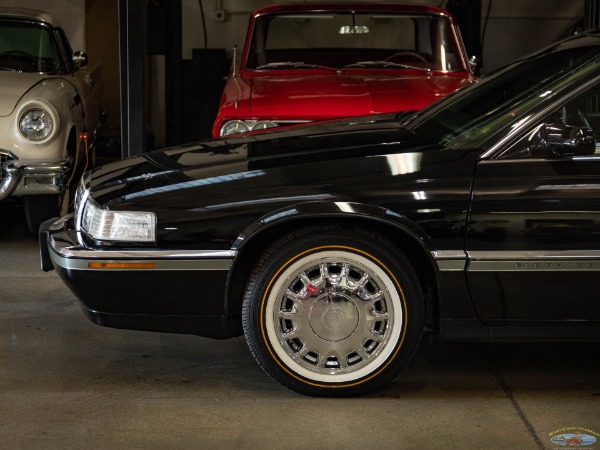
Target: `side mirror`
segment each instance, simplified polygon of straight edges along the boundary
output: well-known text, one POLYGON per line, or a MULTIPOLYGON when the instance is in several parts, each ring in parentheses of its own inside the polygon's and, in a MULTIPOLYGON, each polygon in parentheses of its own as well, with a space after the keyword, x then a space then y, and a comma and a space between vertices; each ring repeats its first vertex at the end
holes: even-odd
POLYGON ((481 59, 474 55, 469 58, 469 65, 471 69, 471 70, 474 74, 476 72, 481 61, 481 59))
POLYGON ((75 70, 85 67, 88 63, 88 57, 86 53, 81 51, 77 51, 73 53, 72 60, 74 64, 75 70))
POLYGON ((541 132, 542 143, 545 148, 552 156, 563 157, 586 155, 591 155, 595 153, 596 145, 593 130, 588 127, 583 127, 573 126, 557 123, 543 125, 541 132))

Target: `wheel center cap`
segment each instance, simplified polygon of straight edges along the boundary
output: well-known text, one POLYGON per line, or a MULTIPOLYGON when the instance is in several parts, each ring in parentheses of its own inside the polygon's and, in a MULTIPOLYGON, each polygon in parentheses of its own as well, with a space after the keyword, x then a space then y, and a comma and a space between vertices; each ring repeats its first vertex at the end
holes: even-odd
POLYGON ((338 294, 331 299, 325 296, 317 300, 312 306, 310 311, 309 322, 314 333, 322 339, 332 342, 337 342, 346 339, 353 333, 357 326, 359 317, 357 308, 351 300, 338 294))

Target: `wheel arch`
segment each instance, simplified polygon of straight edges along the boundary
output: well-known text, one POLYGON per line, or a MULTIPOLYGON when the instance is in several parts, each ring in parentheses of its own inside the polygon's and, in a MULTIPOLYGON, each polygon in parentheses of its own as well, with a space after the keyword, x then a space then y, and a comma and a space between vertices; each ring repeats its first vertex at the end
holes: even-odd
POLYGON ((237 252, 230 271, 226 293, 225 308, 227 314, 236 315, 240 314, 247 280, 258 257, 272 242, 294 230, 308 226, 335 226, 343 228, 363 228, 380 235, 395 243, 404 252, 417 274, 425 298, 426 318, 426 325, 435 327, 435 320, 438 316, 438 306, 439 290, 436 265, 430 252, 433 247, 430 237, 419 227, 407 218, 380 207, 356 203, 336 203, 316 202, 288 207, 274 212, 255 222, 240 234, 233 247, 237 252))

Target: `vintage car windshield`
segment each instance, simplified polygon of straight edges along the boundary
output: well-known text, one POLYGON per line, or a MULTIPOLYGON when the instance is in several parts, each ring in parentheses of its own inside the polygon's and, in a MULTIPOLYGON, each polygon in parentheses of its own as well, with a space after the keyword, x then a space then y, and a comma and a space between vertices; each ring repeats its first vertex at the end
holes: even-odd
POLYGON ((510 126, 516 127, 540 101, 551 98, 566 86, 570 86, 600 69, 600 36, 596 34, 585 34, 574 40, 554 46, 535 57, 516 62, 480 80, 475 84, 452 94, 439 102, 406 120, 403 125, 422 136, 452 148, 474 148, 482 146, 490 138, 510 126), (589 41, 588 45, 579 44, 582 39, 589 41))
POLYGON ((14 21, 0 21, 0 69, 24 72, 38 72, 51 73, 64 71, 64 66, 50 30, 43 26, 30 23, 18 23, 14 21))
POLYGON ((245 65, 247 69, 269 70, 329 67, 337 69, 405 69, 430 70, 450 72, 466 70, 450 20, 445 15, 408 13, 382 12, 323 11, 319 12, 291 12, 266 14, 257 17, 245 65))

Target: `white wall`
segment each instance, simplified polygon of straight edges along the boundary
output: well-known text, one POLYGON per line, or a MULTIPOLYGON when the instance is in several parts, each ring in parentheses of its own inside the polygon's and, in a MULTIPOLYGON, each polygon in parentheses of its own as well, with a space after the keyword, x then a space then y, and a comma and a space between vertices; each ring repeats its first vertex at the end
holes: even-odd
POLYGON ((85 36, 85 0, 2 0, 0 5, 4 6, 28 8, 41 10, 49 13, 58 20, 65 31, 74 51, 81 50, 86 51, 85 36))
POLYGON ((484 72, 504 65, 518 58, 550 44, 569 35, 576 24, 583 17, 585 0, 482 0, 482 30, 485 16, 491 1, 490 16, 484 41, 484 72))

